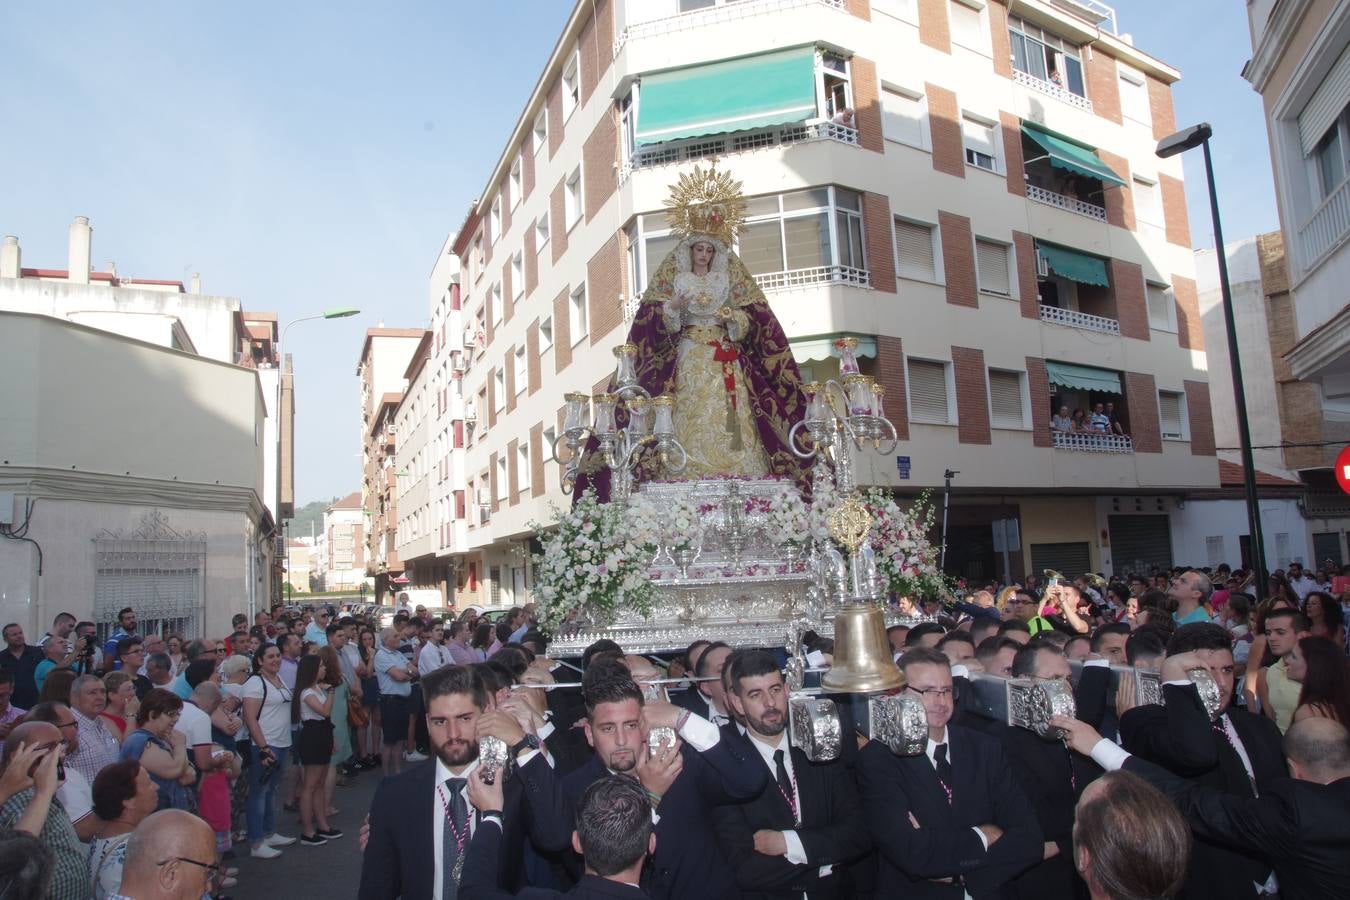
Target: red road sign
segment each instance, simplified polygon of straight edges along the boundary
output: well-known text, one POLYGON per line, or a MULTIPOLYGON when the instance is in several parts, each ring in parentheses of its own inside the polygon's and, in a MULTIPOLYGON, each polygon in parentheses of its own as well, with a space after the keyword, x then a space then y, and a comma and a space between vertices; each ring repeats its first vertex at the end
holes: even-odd
POLYGON ((1350 494, 1350 446, 1346 446, 1338 455, 1334 464, 1334 468, 1336 479, 1343 492, 1350 494))

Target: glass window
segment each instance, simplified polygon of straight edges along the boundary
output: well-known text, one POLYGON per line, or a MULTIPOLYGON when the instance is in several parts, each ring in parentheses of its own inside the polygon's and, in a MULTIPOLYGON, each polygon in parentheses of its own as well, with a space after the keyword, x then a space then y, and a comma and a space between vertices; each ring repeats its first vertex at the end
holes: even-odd
POLYGON ((553 344, 553 326, 552 317, 549 317, 541 323, 539 331, 539 349, 541 354, 551 348, 553 344))
POLYGON ((828 265, 830 261, 830 239, 828 214, 822 212, 811 215, 786 218, 783 223, 786 254, 786 270, 813 268, 828 265))
POLYGON ((1015 16, 1009 16, 1009 32, 1013 65, 1015 69, 1042 81, 1053 83, 1080 97, 1086 96, 1081 56, 1078 47, 1015 16))
POLYGON ((1346 172, 1345 159, 1340 131, 1340 123, 1336 122, 1315 147, 1313 155, 1317 166, 1319 187, 1323 198, 1327 197, 1344 180, 1346 172))
POLYGON ((752 275, 756 275, 780 271, 783 267, 783 241, 779 219, 766 222, 749 223, 741 234, 739 244, 739 253, 742 260, 752 275))
POLYGON ((924 118, 923 99, 921 95, 916 96, 886 88, 882 92, 882 114, 883 134, 886 139, 910 145, 916 147, 923 148, 923 122, 924 118))
POLYGON ((934 249, 934 228, 930 225, 897 219, 895 223, 895 231, 898 250, 900 276, 930 282, 937 281, 936 263, 934 249))
POLYGON ((839 264, 857 269, 865 269, 862 227, 862 221, 860 215, 841 210, 836 213, 837 235, 840 247, 839 264))
POLYGON ((991 171, 998 171, 994 132, 993 126, 965 116, 962 121, 966 163, 991 171))
MULTIPOLYGON (((782 194, 782 210, 787 211, 822 208, 829 206, 829 189, 825 187, 782 194)), ((770 212, 777 212, 776 206, 770 212)), ((768 198, 771 202, 776 198, 768 198)))

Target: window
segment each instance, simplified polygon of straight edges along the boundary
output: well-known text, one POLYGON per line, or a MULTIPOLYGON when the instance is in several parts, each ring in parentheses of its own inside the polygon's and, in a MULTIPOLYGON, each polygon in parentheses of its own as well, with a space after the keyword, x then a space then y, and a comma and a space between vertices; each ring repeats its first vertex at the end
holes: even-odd
POLYGON ((509 487, 508 481, 507 462, 505 455, 500 455, 496 461, 496 489, 495 493, 497 501, 504 501, 508 499, 509 487))
POLYGON ((993 428, 1020 429, 1028 427, 1025 412, 1027 405, 1024 401, 1023 390, 1023 377, 1021 372, 989 369, 988 374, 991 423, 993 428))
POLYGON ((504 373, 503 369, 498 369, 494 372, 493 393, 493 408, 495 412, 500 412, 505 406, 506 391, 504 373))
POLYGON ((533 137, 534 151, 537 155, 547 143, 547 113, 546 109, 541 109, 534 120, 533 129, 533 137))
POLYGON ((1136 218, 1140 222, 1162 226, 1163 222, 1157 182, 1144 178, 1133 176, 1131 186, 1136 218))
POLYGON ((923 95, 885 86, 881 94, 883 134, 885 139, 909 145, 921 149, 927 149, 924 131, 924 125, 926 118, 923 95))
POLYGON ((582 194, 581 169, 578 165, 567 178, 564 187, 565 226, 568 231, 578 222, 582 214, 582 194))
POLYGON ((554 451, 554 444, 557 439, 557 431, 556 427, 551 426, 543 429, 541 444, 541 452, 545 462, 550 462, 556 460, 556 455, 554 451))
POLYGON ((499 282, 493 285, 491 291, 491 308, 492 322, 494 326, 501 324, 504 313, 504 306, 501 285, 499 282))
POLYGON ((1185 397, 1184 393, 1160 390, 1158 394, 1159 408, 1159 418, 1161 437, 1165 440, 1183 441, 1188 439, 1186 432, 1185 397))
POLYGON ((1275 544, 1276 568, 1286 568, 1293 560, 1290 549, 1290 536, 1288 532, 1280 532, 1275 534, 1275 544))
POLYGON ((498 196, 493 199, 490 209, 489 225, 487 237, 489 243, 494 243, 501 238, 501 198, 498 196))
POLYGON ((853 104, 848 59, 830 51, 819 50, 817 68, 820 75, 819 98, 824 118, 831 119, 846 109, 853 109, 853 104))
POLYGON ((481 232, 474 240, 471 258, 474 279, 481 277, 485 269, 485 259, 484 242, 481 232))
POLYGON ((950 424, 948 381, 948 363, 910 358, 907 363, 909 407, 911 421, 941 424, 950 424))
POLYGON ((511 267, 511 276, 513 292, 513 299, 518 299, 523 295, 525 287, 524 283, 523 254, 519 251, 512 256, 511 267))
POLYGON ((966 115, 962 120, 962 127, 964 142, 966 163, 993 172, 999 171, 993 124, 966 115))
POLYGON ((517 448, 517 492, 529 492, 532 485, 529 452, 529 441, 527 436, 526 439, 519 441, 517 448))
POLYGON ((1146 80, 1143 75, 1120 67, 1118 71, 1122 114, 1141 123, 1152 125, 1146 80))
POLYGON ((1211 568, 1216 568, 1217 566, 1226 562, 1226 558, 1224 548, 1224 538, 1221 534, 1217 536, 1207 536, 1205 540, 1206 544, 1207 562, 1211 568))
POLYGON ((553 327, 552 316, 543 320, 539 329, 539 352, 542 354, 553 346, 553 327))
POLYGON ((1174 318, 1175 304, 1173 292, 1169 286, 1146 282, 1146 294, 1148 315, 1150 328, 1165 331, 1175 331, 1175 322, 1174 318))
POLYGON ((588 335, 588 317, 586 288, 584 284, 571 293, 569 305, 569 330, 573 347, 588 335))
POLYGON ((935 248, 936 229, 931 225, 895 219, 895 229, 899 260, 898 273, 901 277, 930 282, 938 282, 935 248))
POLYGON ((523 393, 526 389, 528 385, 528 376, 525 347, 521 346, 515 349, 514 356, 514 384, 517 395, 523 393))
POLYGON ((579 104, 580 100, 580 84, 579 51, 574 51, 562 74, 562 108, 564 120, 570 117, 579 104))
POLYGON ((537 252, 541 252, 550 239, 550 232, 549 213, 547 210, 542 213, 540 218, 535 223, 535 228, 537 252))
POLYGON ((632 160, 637 154, 639 147, 636 139, 637 117, 637 97, 638 89, 636 85, 620 102, 620 108, 621 118, 620 131, 622 139, 622 157, 624 161, 632 160))
POLYGON ((519 205, 522 198, 522 163, 519 155, 511 166, 508 180, 509 188, 510 201, 512 209, 519 205))
POLYGON ((1011 296, 1011 280, 1009 271, 1010 255, 1008 245, 985 239, 975 239, 978 287, 981 292, 1007 296, 1011 296))
POLYGON ((1009 16, 1009 29, 1014 68, 1041 81, 1056 85, 1080 97, 1086 97, 1084 75, 1079 48, 1061 38, 1015 16, 1009 16))
POLYGON ((989 53, 988 32, 984 24, 983 3, 978 0, 953 0, 949 3, 951 36, 952 42, 977 52, 989 53))
POLYGON ((1311 156, 1314 179, 1314 194, 1319 202, 1332 194, 1345 179, 1348 167, 1347 158, 1350 151, 1350 107, 1346 107, 1314 146, 1311 156))

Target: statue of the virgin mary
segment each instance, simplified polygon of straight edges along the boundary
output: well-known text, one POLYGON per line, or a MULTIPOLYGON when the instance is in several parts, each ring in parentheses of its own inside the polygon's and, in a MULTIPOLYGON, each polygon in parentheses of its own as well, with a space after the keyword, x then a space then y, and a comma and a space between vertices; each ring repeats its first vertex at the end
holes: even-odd
MULTIPOLYGON (((686 467, 677 474, 665 471, 657 454, 648 454, 637 470, 637 481, 668 478, 757 477, 776 475, 793 478, 804 491, 808 488, 807 465, 789 449, 789 430, 803 415, 805 402, 800 374, 781 327, 760 288, 732 248, 746 216, 741 185, 726 172, 698 167, 679 178, 667 201, 667 218, 680 240, 652 274, 626 339, 636 348, 635 369, 639 384, 653 396, 672 395, 675 435, 687 453, 686 467)), ((593 458, 583 459, 576 487, 578 497, 589 484, 604 498, 608 493, 608 472, 596 464, 593 458)))

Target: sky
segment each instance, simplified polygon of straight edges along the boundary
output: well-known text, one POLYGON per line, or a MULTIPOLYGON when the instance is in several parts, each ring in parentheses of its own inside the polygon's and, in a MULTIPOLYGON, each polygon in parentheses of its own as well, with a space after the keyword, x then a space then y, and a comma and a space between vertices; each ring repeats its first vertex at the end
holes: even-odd
MULTIPOLYGON (((203 292, 240 298, 246 310, 275 311, 282 323, 335 307, 358 306, 360 317, 302 323, 288 332, 282 351, 293 355, 296 372, 296 503, 344 495, 360 488, 359 385, 355 372, 366 327, 420 327, 429 320, 427 279, 437 252, 483 187, 572 7, 572 0, 409 0, 386 4, 336 2, 55 4, 36 0, 8 0, 0 8, 0 117, 8 126, 0 147, 0 233, 19 236, 25 267, 66 268, 68 226, 76 214, 91 217, 95 269, 114 261, 122 277, 182 279, 201 272, 203 292)), ((1118 25, 1140 48, 1182 70, 1174 92, 1178 126, 1210 121, 1226 241, 1278 228, 1261 100, 1239 74, 1251 50, 1243 0, 1117 0, 1118 25)), ((1213 246, 1200 155, 1185 159, 1192 238, 1197 247, 1213 246)))

